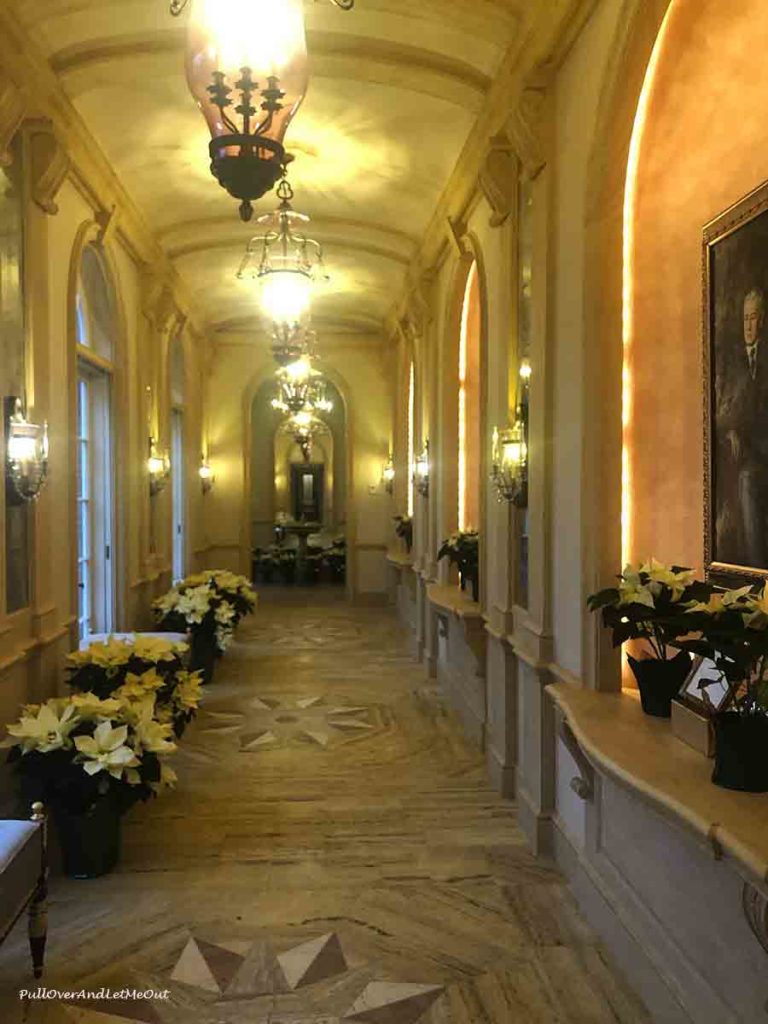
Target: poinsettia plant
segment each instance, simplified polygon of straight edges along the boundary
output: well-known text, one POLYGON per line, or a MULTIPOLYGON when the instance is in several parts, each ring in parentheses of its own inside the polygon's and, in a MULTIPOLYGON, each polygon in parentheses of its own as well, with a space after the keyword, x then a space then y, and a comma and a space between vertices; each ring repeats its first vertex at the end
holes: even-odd
POLYGON ((200 673, 187 671, 183 663, 188 651, 187 645, 140 634, 131 639, 109 637, 107 641, 93 643, 83 650, 69 654, 67 661, 67 683, 76 694, 94 694, 102 699, 114 697, 120 700, 139 700, 152 694, 156 718, 162 723, 171 725, 176 736, 180 737, 196 713, 202 698, 202 679, 200 673))
POLYGON ((209 570, 186 578, 164 596, 153 603, 153 611, 161 628, 171 631, 186 631, 215 643, 218 654, 223 654, 229 647, 234 637, 234 632, 240 620, 254 609, 256 604, 256 594, 247 578, 221 570, 209 570))
POLYGON ((446 558, 452 563, 456 565, 462 573, 469 575, 477 571, 479 558, 479 535, 477 531, 456 531, 444 540, 438 552, 438 560, 446 558))
POLYGON ((25 706, 18 722, 8 726, 8 738, 3 745, 11 747, 8 759, 22 779, 25 799, 35 799, 72 814, 87 813, 99 800, 108 799, 121 814, 138 801, 147 799, 175 783, 176 775, 165 760, 177 750, 171 723, 157 720, 155 693, 145 694, 140 700, 126 695, 102 698, 94 693, 79 693, 64 697, 52 698, 42 704, 25 706))
POLYGON ((413 543, 413 521, 411 516, 404 514, 393 516, 395 527, 395 532, 398 537, 404 541, 409 552, 413 543))
MULTIPOLYGON (((768 584, 761 593, 754 593, 751 586, 713 593, 707 599, 692 603, 686 613, 686 622, 694 636, 680 639, 674 645, 692 654, 702 656, 714 662, 728 686, 728 692, 721 708, 725 707, 742 715, 768 715, 768 584)), ((706 687, 720 680, 702 680, 702 699, 709 704, 706 687)))
POLYGON ((714 588, 709 584, 697 580, 693 571, 685 567, 665 565, 653 558, 639 566, 628 565, 618 577, 618 585, 595 593, 588 598, 588 609, 601 612, 603 624, 612 631, 613 645, 617 647, 631 640, 644 640, 651 656, 662 661, 667 659, 670 645, 697 627, 686 615, 692 605, 710 600, 714 588))

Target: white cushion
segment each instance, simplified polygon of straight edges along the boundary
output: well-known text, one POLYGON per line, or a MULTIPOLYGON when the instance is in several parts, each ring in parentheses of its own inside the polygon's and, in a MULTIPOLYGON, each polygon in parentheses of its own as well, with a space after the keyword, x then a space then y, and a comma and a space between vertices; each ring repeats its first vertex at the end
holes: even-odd
POLYGON ((11 820, 0 820, 0 873, 4 872, 9 865, 39 828, 37 824, 32 822, 11 820))
POLYGON ((134 632, 130 633, 92 634, 88 638, 80 641, 80 650, 84 650, 94 643, 105 643, 111 638, 133 643, 137 635, 147 637, 164 639, 174 643, 188 643, 188 638, 187 634, 167 632, 147 632, 137 633, 134 632))

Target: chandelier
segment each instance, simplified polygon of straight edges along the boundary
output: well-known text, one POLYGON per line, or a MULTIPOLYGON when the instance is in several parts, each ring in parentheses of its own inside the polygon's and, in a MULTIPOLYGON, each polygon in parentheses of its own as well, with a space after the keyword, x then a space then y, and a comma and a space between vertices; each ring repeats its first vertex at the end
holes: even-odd
POLYGON ((281 202, 276 210, 258 218, 258 223, 264 225, 264 233, 251 238, 237 274, 238 279, 250 278, 259 282, 261 289, 261 306, 264 314, 278 330, 297 331, 307 319, 310 311, 312 287, 315 282, 328 280, 323 261, 323 252, 320 243, 304 234, 298 227, 309 222, 309 217, 294 210, 291 203, 295 193, 285 177, 276 191, 281 202))
POLYGON ((311 361, 315 357, 316 345, 316 334, 301 324, 273 323, 272 328, 271 350, 273 358, 279 366, 284 368, 305 358, 311 361))
POLYGON ((325 382, 320 374, 312 369, 310 358, 302 357, 294 362, 282 368, 277 372, 278 392, 272 403, 274 409, 296 415, 302 413, 329 412, 333 411, 333 403, 327 398, 325 382))
POLYGON ((308 84, 307 54, 302 0, 193 0, 187 34, 186 72, 188 86, 206 119, 212 138, 209 147, 212 173, 231 196, 240 200, 240 217, 249 222, 253 213, 252 202, 271 190, 280 177, 288 159, 283 144, 286 131, 304 99, 308 84))

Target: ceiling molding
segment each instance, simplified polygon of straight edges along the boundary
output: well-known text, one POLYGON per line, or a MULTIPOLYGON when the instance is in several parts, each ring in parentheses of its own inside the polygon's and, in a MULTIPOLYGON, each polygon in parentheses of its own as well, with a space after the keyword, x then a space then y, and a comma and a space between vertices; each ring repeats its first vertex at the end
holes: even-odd
MULTIPOLYGON (((491 78, 473 65, 438 52, 415 46, 362 36, 309 29, 307 35, 311 74, 317 77, 373 82, 429 95, 471 109, 477 109, 491 86, 491 78), (446 83, 451 83, 453 88, 446 90, 446 83)), ((62 79, 95 66, 147 56, 178 56, 181 70, 186 31, 181 27, 160 33, 127 35, 94 39, 59 50, 50 56, 50 66, 62 79)))
MULTIPOLYGON (((344 251, 362 253, 380 259, 398 263, 402 266, 407 267, 411 264, 411 256, 370 244, 346 238, 336 237, 324 237, 322 242, 324 250, 333 247, 344 251)), ((205 252, 220 250, 232 250, 242 254, 244 250, 243 239, 241 235, 222 238, 217 238, 191 243, 168 252, 168 258, 174 262, 205 252)))
MULTIPOLYGON (((236 224, 231 215, 202 218, 180 222, 169 226, 158 233, 158 240, 170 255, 184 248, 184 243, 173 244, 170 240, 174 234, 194 238, 200 233, 210 231, 214 233, 224 230, 233 231, 233 225, 240 227, 240 241, 246 241, 255 234, 253 223, 243 231, 243 226, 236 224)), ((359 219, 322 216, 312 216, 310 222, 312 226, 310 232, 319 234, 325 231, 342 230, 357 230, 389 237, 393 242, 416 250, 420 241, 419 236, 411 235, 387 225, 359 219)))
MULTIPOLYGON (((313 316, 312 321, 312 328, 319 333, 328 332, 339 330, 345 333, 353 333, 369 335, 380 335, 384 329, 382 321, 372 317, 358 316, 341 316, 335 317, 313 316)), ((248 316, 234 317, 219 321, 213 320, 209 322, 207 326, 210 331, 218 335, 243 333, 256 334, 266 337, 262 319, 257 313, 248 316)))

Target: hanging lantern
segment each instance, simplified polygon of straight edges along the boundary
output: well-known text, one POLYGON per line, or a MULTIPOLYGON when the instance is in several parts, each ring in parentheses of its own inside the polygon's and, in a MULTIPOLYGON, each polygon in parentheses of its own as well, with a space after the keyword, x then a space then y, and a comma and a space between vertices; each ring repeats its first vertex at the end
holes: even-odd
POLYGON ((333 402, 327 398, 325 381, 317 371, 313 370, 309 358, 303 357, 277 372, 278 392, 272 403, 273 409, 294 414, 302 413, 329 412, 333 411, 333 402))
MULTIPOLYGON (((189 0, 171 0, 170 5, 170 13, 177 18, 188 6, 189 0)), ((355 0, 330 0, 334 5, 342 10, 347 11, 352 10, 355 5, 355 0)))
POLYGON ((237 274, 238 279, 250 278, 259 282, 261 291, 260 302, 265 317, 279 330, 297 332, 309 317, 313 286, 316 282, 329 280, 323 262, 322 246, 297 228, 309 222, 309 217, 294 210, 291 204, 294 194, 289 182, 284 178, 277 191, 280 203, 276 211, 258 218, 258 223, 265 226, 264 233, 251 239, 237 274))
POLYGON ((274 187, 287 161, 283 142, 287 129, 306 95, 308 80, 306 43, 302 0, 192 0, 187 47, 186 69, 188 85, 206 119, 212 138, 209 148, 212 173, 231 196, 241 200, 240 215, 245 222, 252 218, 252 203, 274 187))

